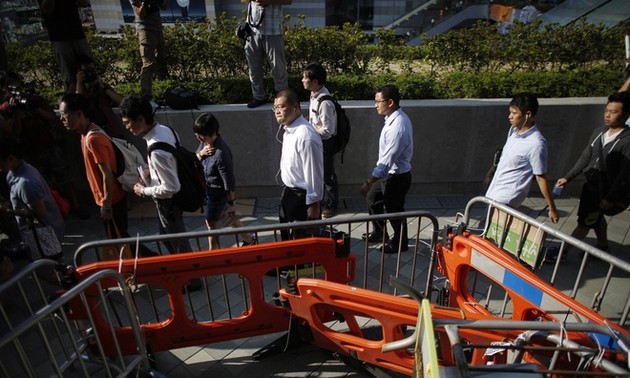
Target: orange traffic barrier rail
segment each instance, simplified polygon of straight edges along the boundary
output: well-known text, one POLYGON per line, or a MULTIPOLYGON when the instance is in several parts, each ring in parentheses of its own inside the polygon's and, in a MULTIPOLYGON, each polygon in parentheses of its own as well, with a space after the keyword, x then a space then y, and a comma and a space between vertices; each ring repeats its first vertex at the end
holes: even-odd
MULTIPOLYGON (((165 292, 167 301, 161 301, 160 317, 153 317, 147 322, 140 313, 140 321, 148 347, 153 352, 272 333, 289 329, 290 314, 283 308, 264 298, 263 278, 267 272, 275 272, 277 266, 286 266, 288 270, 293 266, 307 264, 323 267, 323 279, 346 284, 354 279, 354 256, 337 255, 342 246, 334 240, 325 238, 309 238, 292 241, 262 244, 240 248, 231 248, 206 252, 187 253, 134 260, 96 262, 78 267, 75 274, 79 282, 104 269, 118 269, 134 290, 134 300, 150 300, 156 291, 165 292), (243 287, 248 301, 241 314, 224 319, 217 319, 211 313, 214 305, 208 277, 220 277, 235 273, 240 281, 247 283, 243 287), (192 317, 191 306, 202 306, 204 302, 208 308, 207 315, 192 317), (190 282, 200 282, 207 289, 202 293, 192 293, 190 282), (190 297, 197 294, 207 296, 201 301, 190 302, 190 297)), ((102 315, 107 306, 99 300, 99 293, 95 290, 85 292, 89 306, 89 313, 84 309, 72 306, 72 315, 75 319, 93 317, 97 328, 111 328, 102 315)), ((136 354, 136 347, 127 319, 120 318, 121 325, 113 328, 113 332, 102 340, 106 353, 114 353, 111 342, 115 339, 128 340, 122 343, 123 352, 136 354)), ((117 284, 105 280, 100 286, 115 288, 117 284)), ((115 308, 115 303, 108 305, 115 308)))

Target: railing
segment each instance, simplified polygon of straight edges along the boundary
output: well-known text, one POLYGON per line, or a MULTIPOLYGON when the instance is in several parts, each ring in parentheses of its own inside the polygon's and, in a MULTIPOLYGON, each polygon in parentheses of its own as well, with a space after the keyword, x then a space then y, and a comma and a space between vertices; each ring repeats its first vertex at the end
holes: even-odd
MULTIPOLYGON (((534 230, 544 236, 541 245, 543 255, 545 247, 553 243, 559 243, 559 254, 551 271, 538 263, 532 268, 541 279, 555 287, 561 286, 570 297, 587 306, 599 312, 605 310, 607 318, 613 313, 618 318, 618 322, 622 327, 626 324, 630 310, 630 288, 618 278, 627 279, 630 275, 630 264, 601 250, 563 233, 544 222, 540 222, 517 211, 510 207, 493 201, 485 197, 475 197, 467 204, 463 218, 463 222, 467 224, 471 221, 471 213, 474 206, 483 204, 492 209, 497 209, 509 215, 502 220, 506 223, 504 229, 510 228, 508 224, 514 218, 531 227, 520 227, 519 240, 514 244, 523 246, 527 232, 534 230), (562 256, 568 246, 583 252, 583 256, 579 268, 573 271, 562 265, 562 256), (623 297, 626 300, 610 299, 606 297, 612 284, 615 288, 616 298, 623 297), (593 280, 601 280, 600 287, 593 292, 593 280), (605 274, 599 274, 597 270, 603 263, 605 267, 605 274), (571 274, 575 274, 575 280, 570 280, 571 274), (587 280, 591 281, 589 285, 584 285, 587 280), (627 294, 619 296, 619 292, 627 294), (619 286, 614 284, 620 282, 619 286)), ((505 240, 498 240, 496 244, 501 248, 505 240)), ((487 230, 491 219, 487 219, 485 230, 487 230)))
MULTIPOLYGON (((107 291, 101 287, 100 281, 107 278, 116 282, 125 305, 122 309, 128 319, 138 319, 126 282, 121 275, 111 270, 103 270, 64 292, 61 296, 55 298, 55 291, 60 289, 59 284, 63 279, 56 270, 58 264, 50 260, 38 260, 29 265, 0 286, 1 335, 0 340, 0 376, 9 377, 64 376, 70 373, 74 376, 93 377, 96 371, 108 377, 124 377, 142 370, 149 370, 144 340, 138 322, 130 322, 129 326, 135 347, 133 355, 125 355, 121 353, 122 347, 120 341, 115 339, 113 344, 116 352, 107 355, 104 350, 103 338, 111 337, 113 327, 103 329, 103 333, 98 331, 102 329, 96 326, 91 316, 77 321, 70 309, 70 305, 91 314, 91 308, 87 306, 86 293, 90 292, 97 293, 99 302, 107 302, 107 291)), ((109 324, 115 324, 114 317, 118 315, 106 310, 105 315, 109 324)))

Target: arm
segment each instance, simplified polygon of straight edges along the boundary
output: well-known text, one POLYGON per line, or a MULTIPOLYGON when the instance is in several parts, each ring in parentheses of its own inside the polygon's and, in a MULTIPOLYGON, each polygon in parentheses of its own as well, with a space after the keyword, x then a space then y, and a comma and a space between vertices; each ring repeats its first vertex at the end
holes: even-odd
POLYGON ((146 10, 144 7, 144 2, 140 0, 134 0, 131 2, 132 8, 133 10, 135 15, 140 18, 144 18, 145 14, 146 14, 146 10))
POLYGON ((156 150, 151 153, 151 163, 157 176, 158 181, 160 184, 155 186, 143 188, 142 194, 160 199, 171 198, 180 190, 180 185, 177 173, 177 163, 175 157, 171 154, 167 152, 156 150))
POLYGON ((124 97, 115 91, 110 85, 104 84, 100 78, 99 79, 99 84, 103 90, 104 92, 113 104, 117 107, 120 105, 124 97))
POLYGON ((624 83, 619 90, 619 92, 630 91, 630 76, 624 83))
POLYGON ((555 204, 552 196, 550 192, 548 183, 545 174, 541 175, 536 175, 535 177, 540 190, 544 197, 549 209, 548 213, 550 219, 554 224, 558 223, 559 218, 555 204))
POLYGON ((112 219, 113 216, 111 204, 111 197, 113 190, 114 180, 114 176, 111 168, 109 164, 105 163, 98 163, 97 165, 102 175, 103 179, 103 204, 101 208, 101 218, 106 219, 112 219))
POLYGON ((332 101, 322 101, 319 106, 318 113, 316 117, 319 121, 319 123, 314 125, 318 134, 322 136, 323 139, 328 139, 333 136, 336 132, 337 126, 336 111, 334 105, 332 101))
POLYGON ((302 146, 300 155, 302 160, 303 174, 307 184, 306 191, 306 205, 308 205, 307 214, 308 219, 319 219, 320 216, 319 203, 323 198, 323 147, 320 140, 316 141, 312 140, 305 140, 302 146))

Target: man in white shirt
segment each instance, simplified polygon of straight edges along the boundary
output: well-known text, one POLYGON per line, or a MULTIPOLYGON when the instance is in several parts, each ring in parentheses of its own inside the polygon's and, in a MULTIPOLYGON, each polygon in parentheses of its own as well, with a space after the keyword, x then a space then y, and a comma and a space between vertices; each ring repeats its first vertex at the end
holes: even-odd
MULTIPOLYGON (((409 190, 412 182, 411 169, 411 161, 413 154, 413 129, 411 121, 408 116, 399 105, 400 95, 398 88, 393 85, 385 85, 377 90, 375 96, 375 108, 378 114, 385 117, 384 125, 379 138, 379 153, 378 160, 370 176, 360 189, 360 193, 366 197, 370 214, 375 214, 404 212, 405 197, 409 190)), ((390 223, 394 231, 394 238, 384 246, 384 252, 390 254, 408 250, 408 240, 406 219, 392 219, 390 223)), ((385 222, 374 222, 374 231, 369 234, 364 234, 362 238, 370 242, 377 242, 388 239, 386 226, 385 222)))
MULTIPOLYGON (((160 224, 160 234, 181 233, 186 231, 183 219, 183 210, 172 198, 180 189, 176 158, 169 152, 157 149, 148 156, 149 174, 148 182, 139 182, 134 187, 134 193, 141 197, 150 197, 155 201, 160 224)), ((167 126, 159 124, 154 118, 152 107, 148 99, 140 96, 126 96, 119 107, 124 126, 135 135, 143 136, 149 147, 156 142, 164 142, 176 147, 176 137, 173 131, 167 126)), ((170 253, 190 252, 192 250, 187 238, 170 242, 164 242, 170 253)))
POLYGON ((528 92, 514 97, 510 103, 508 119, 511 125, 507 140, 502 150, 499 162, 496 166, 491 167, 487 177, 494 175, 486 193, 486 197, 514 208, 518 208, 526 197, 529 190, 534 177, 548 205, 548 214, 551 221, 556 224, 559 219, 555 204, 546 179, 547 163, 547 142, 540 132, 534 120, 539 105, 537 98, 528 92))
MULTIPOLYGON (((297 94, 291 88, 279 92, 274 100, 273 110, 277 121, 284 131, 280 164, 281 178, 284 185, 281 199, 279 219, 281 223, 320 219, 320 202, 323 197, 323 147, 321 139, 312 126, 302 115, 297 94)), ((286 232, 281 235, 283 240, 291 239, 290 233, 286 232)))
POLYGON ((336 144, 335 137, 337 133, 337 116, 335 106, 332 100, 327 98, 331 96, 329 90, 325 87, 327 74, 325 68, 318 63, 311 63, 304 68, 303 73, 302 83, 305 89, 311 91, 309 107, 309 121, 314 127, 316 131, 321 137, 323 144, 324 163, 323 167, 324 171, 324 182, 325 186, 324 197, 322 201, 322 218, 329 218, 335 215, 338 205, 338 198, 339 194, 337 178, 334 167, 334 156, 336 153, 336 144))

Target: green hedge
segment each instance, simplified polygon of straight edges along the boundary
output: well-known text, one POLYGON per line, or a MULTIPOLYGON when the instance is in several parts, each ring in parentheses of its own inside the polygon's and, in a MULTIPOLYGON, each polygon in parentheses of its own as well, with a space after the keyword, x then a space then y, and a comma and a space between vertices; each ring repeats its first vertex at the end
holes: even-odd
MULTIPOLYGON (((421 46, 407 46, 389 30, 379 29, 376 34, 377 43, 370 43, 358 24, 346 24, 342 27, 310 28, 305 26, 303 16, 294 21, 286 17, 284 32, 290 87, 301 89, 302 68, 311 61, 321 62, 329 72, 329 88, 341 99, 372 99, 375 87, 392 82, 400 87, 403 98, 477 98, 510 97, 514 92, 531 91, 542 97, 604 96, 620 86, 622 72, 625 64, 624 37, 630 30, 630 21, 611 29, 579 22, 568 25, 514 24, 507 34, 500 33, 495 25, 480 21, 466 29, 456 30, 430 37, 424 35, 421 46)), ((169 78, 154 83, 154 93, 159 94, 169 87, 179 85, 193 89, 199 93, 203 103, 243 103, 249 101, 251 94, 242 45, 233 32, 238 20, 220 16, 215 22, 185 23, 166 28, 165 37, 168 48, 169 78)), ((138 77, 141 65, 135 32, 132 26, 124 26, 118 39, 88 32, 88 39, 102 77, 122 94, 139 93, 138 77)), ((48 42, 41 41, 29 46, 11 44, 7 47, 11 69, 36 82, 41 92, 53 101, 62 88, 58 70, 48 42)), ((273 88, 271 79, 265 78, 270 98, 273 88)), ((307 99, 305 91, 301 90, 301 95, 307 99)))

